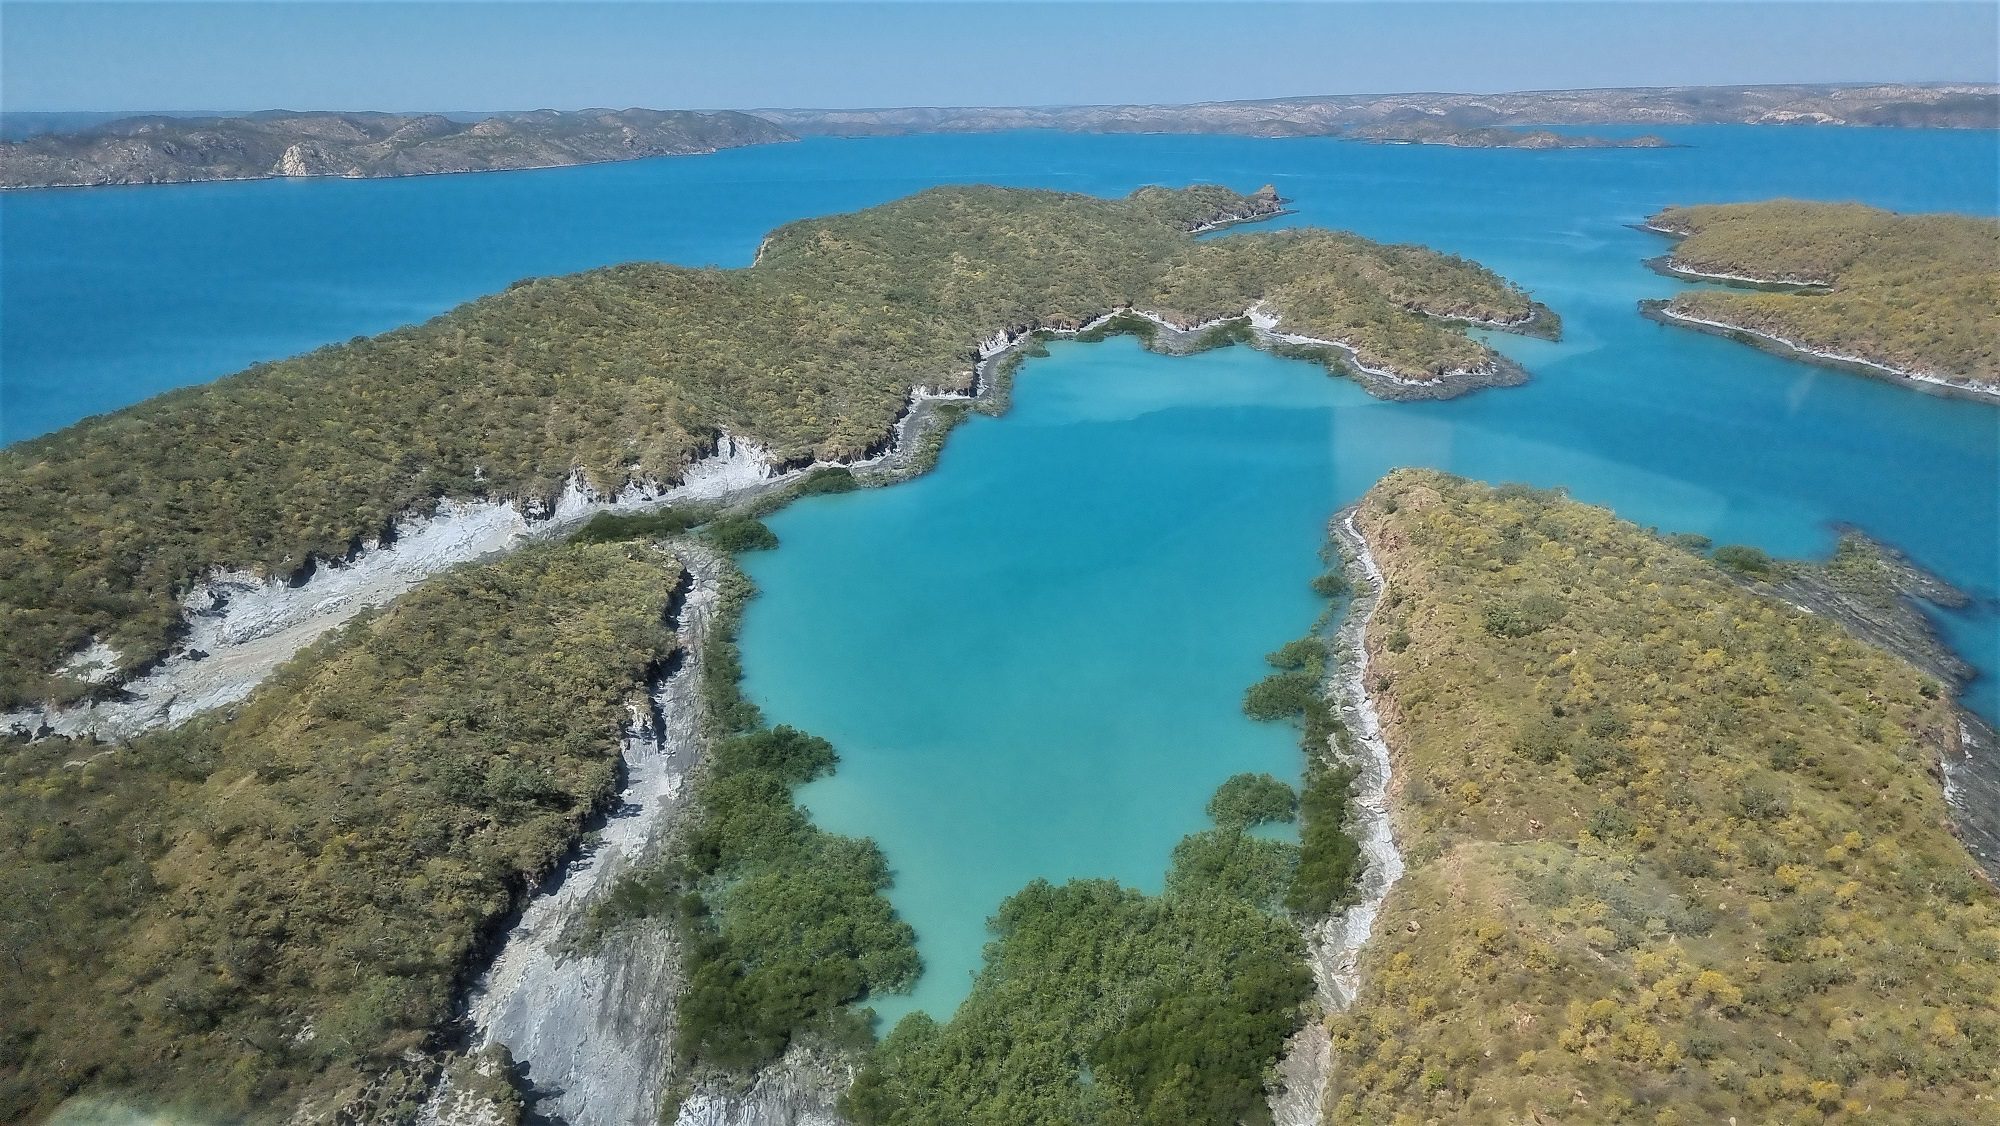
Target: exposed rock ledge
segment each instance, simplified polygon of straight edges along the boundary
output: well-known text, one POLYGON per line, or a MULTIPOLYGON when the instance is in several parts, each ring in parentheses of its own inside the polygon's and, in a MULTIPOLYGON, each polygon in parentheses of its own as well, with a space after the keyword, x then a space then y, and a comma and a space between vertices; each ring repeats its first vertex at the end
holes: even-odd
MULTIPOLYGON (((1336 703, 1355 745, 1354 824, 1359 828, 1366 867, 1361 879, 1360 898, 1354 905, 1307 930, 1306 938, 1321 1014, 1339 1011, 1350 1005, 1360 989, 1360 954, 1372 932, 1386 896, 1404 871, 1403 858, 1394 840, 1389 807, 1391 755, 1366 683, 1368 668, 1367 632, 1384 591, 1384 578, 1356 524, 1353 508, 1336 515, 1332 533, 1349 559, 1355 594, 1335 640, 1335 665, 1326 691, 1336 703)), ((1271 1106, 1276 1126, 1319 1126, 1332 1063, 1332 1046, 1323 1015, 1311 1020, 1289 1042, 1278 1069, 1283 1088, 1272 1096, 1271 1106)), ((1328 755, 1340 755, 1338 744, 1329 743, 1328 755)))
MULTIPOLYGON (((638 513, 687 502, 737 503, 791 484, 822 463, 781 468, 762 447, 724 434, 714 454, 690 465, 676 485, 640 481, 605 497, 574 477, 551 507, 508 501, 444 501, 433 516, 403 520, 388 543, 369 542, 349 560, 315 560, 302 582, 232 570, 216 570, 183 601, 187 635, 174 652, 150 670, 124 681, 117 695, 61 708, 26 709, 0 715, 0 726, 28 734, 51 733, 122 739, 239 701, 298 651, 367 609, 384 605, 451 566, 505 554, 531 542, 562 537, 599 513, 638 513)), ((974 395, 918 388, 883 451, 846 466, 894 473, 907 462, 914 440, 933 424, 935 403, 974 395)), ((115 667, 117 657, 104 645, 94 645, 72 661, 115 667)))
POLYGON ((1950 378, 1936 372, 1907 369, 1856 355, 1829 351, 1798 341, 1738 324, 1688 315, 1673 308, 1670 301, 1648 300, 1639 302, 1640 314, 1656 322, 1719 336, 1783 357, 1900 383, 1942 396, 2000 404, 2000 383, 1950 378))
MULTIPOLYGON (((914 460, 937 421, 938 403, 955 400, 996 405, 1006 394, 1001 364, 1041 333, 1063 336, 1089 330, 1122 313, 1140 315, 1167 330, 1164 351, 1182 351, 1195 335, 1224 321, 1187 326, 1147 310, 1117 309, 1081 325, 1013 325, 977 342, 970 371, 912 391, 908 405, 883 446, 857 461, 783 465, 756 444, 722 434, 714 454, 689 466, 675 485, 640 480, 606 497, 574 477, 552 506, 488 500, 444 501, 434 515, 403 520, 387 543, 368 542, 349 560, 314 560, 301 582, 218 568, 183 601, 186 637, 166 659, 121 683, 118 694, 60 708, 25 709, 0 715, 0 726, 20 732, 126 738, 240 701, 295 653, 364 610, 386 604, 426 579, 454 565, 504 554, 534 540, 560 537, 600 512, 639 513, 691 501, 736 503, 788 486, 813 469, 841 465, 891 479, 922 468, 914 460)), ((1343 370, 1379 398, 1446 399, 1484 387, 1517 385, 1528 378, 1522 368, 1501 357, 1486 365, 1422 381, 1364 364, 1351 344, 1278 331, 1279 318, 1257 304, 1243 314, 1255 326, 1254 344, 1282 352, 1306 348, 1338 352, 1343 370)), ((1243 213, 1217 216, 1214 226, 1250 221, 1275 213, 1283 201, 1266 185, 1243 213)), ((71 661, 115 668, 116 654, 96 643, 71 661)), ((1489 326, 1532 332, 1540 309, 1521 321, 1489 326)))

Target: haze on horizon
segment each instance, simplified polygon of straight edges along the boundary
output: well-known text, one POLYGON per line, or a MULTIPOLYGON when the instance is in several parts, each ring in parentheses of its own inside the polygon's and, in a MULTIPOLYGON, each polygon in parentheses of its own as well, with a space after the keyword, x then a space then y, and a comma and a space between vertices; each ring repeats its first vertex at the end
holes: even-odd
POLYGON ((1165 103, 1333 94, 1823 82, 2000 82, 2000 5, 1981 2, 1609 2, 1235 3, 948 4, 820 2, 777 4, 401 2, 66 2, 0 1, 0 109, 17 112, 302 109, 457 111, 598 106, 713 109, 1165 103))

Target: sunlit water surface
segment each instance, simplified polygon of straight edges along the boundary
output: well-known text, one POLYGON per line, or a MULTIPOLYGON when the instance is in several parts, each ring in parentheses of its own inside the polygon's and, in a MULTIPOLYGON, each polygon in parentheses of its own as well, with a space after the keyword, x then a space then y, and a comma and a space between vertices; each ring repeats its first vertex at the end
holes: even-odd
MULTIPOLYGON (((1064 346, 1022 369, 1012 412, 963 427, 933 475, 896 488, 803 501, 772 520, 784 547, 748 562, 762 590, 745 627, 748 688, 770 717, 829 736, 843 751, 841 770, 804 794, 823 825, 879 840, 896 872, 895 905, 918 930, 929 970, 915 997, 882 1008, 948 1013, 967 990, 994 906, 1030 879, 1106 876, 1157 889, 1174 841, 1200 826, 1212 787, 1238 770, 1299 771, 1292 732, 1242 719, 1237 703, 1268 651, 1309 626, 1325 519, 1392 466, 1426 464, 1481 478, 1560 486, 1636 521, 1797 556, 1825 554, 1841 521, 1893 543, 1975 595, 1973 609, 1938 618, 1948 637, 1984 671, 2000 656, 2000 411, 1774 358, 1726 341, 1644 322, 1633 305, 1677 288, 1640 265, 1664 243, 1629 226, 1664 204, 1790 196, 1994 214, 2000 142, 1993 133, 1723 127, 1667 130, 1688 149, 1535 153, 1232 138, 1014 135, 827 141, 571 170, 394 181, 227 184, 0 196, 6 243, 0 262, 0 430, 10 441, 258 360, 424 317, 518 277, 642 257, 742 266, 766 230, 787 219, 865 206, 940 182, 992 182, 1114 194, 1148 183, 1276 184, 1299 211, 1279 222, 1336 226, 1466 254, 1523 283, 1566 319, 1562 344, 1495 338, 1535 380, 1448 403, 1384 404, 1309 367, 1238 348, 1180 360, 1147 355, 1130 341, 1064 346)), ((1996 714, 1990 675, 1968 693, 1975 709, 1996 714)))

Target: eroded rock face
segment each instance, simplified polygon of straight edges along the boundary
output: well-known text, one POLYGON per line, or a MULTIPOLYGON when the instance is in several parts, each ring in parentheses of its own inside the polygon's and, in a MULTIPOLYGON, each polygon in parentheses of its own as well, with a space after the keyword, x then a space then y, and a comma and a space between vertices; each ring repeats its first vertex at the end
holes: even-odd
POLYGON ((718 585, 723 563, 703 549, 684 544, 676 552, 692 579, 676 610, 681 659, 651 686, 648 699, 634 704, 623 749, 626 781, 617 806, 586 851, 570 863, 553 886, 529 903, 470 998, 466 1009, 476 1043, 488 1049, 505 1048, 534 1113, 578 1126, 653 1126, 660 1120, 672 1050, 673 1003, 681 988, 678 945, 665 922, 647 919, 594 942, 577 942, 579 928, 620 879, 658 858, 687 796, 689 777, 704 756, 700 690, 704 647, 720 597, 718 585))
POLYGON ((305 141, 288 146, 273 169, 274 175, 290 177, 339 175, 345 172, 325 146, 317 141, 305 141))

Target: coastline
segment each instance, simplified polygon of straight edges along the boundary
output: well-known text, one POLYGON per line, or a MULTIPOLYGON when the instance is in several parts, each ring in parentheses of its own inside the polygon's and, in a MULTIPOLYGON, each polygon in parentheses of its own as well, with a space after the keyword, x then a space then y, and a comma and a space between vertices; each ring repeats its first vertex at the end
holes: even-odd
MULTIPOLYGON (((1260 300, 1243 314, 1251 323, 1266 350, 1296 358, 1319 358, 1297 355, 1295 350, 1332 350, 1340 369, 1378 398, 1400 401, 1451 399, 1483 388, 1518 386, 1529 381, 1526 369, 1496 352, 1487 363, 1476 369, 1453 369, 1432 380, 1411 379, 1388 369, 1371 367, 1360 359, 1357 347, 1349 342, 1278 331, 1279 317, 1264 311, 1260 300)), ((1517 331, 1508 326, 1466 318, 1436 318, 1517 331)), ((1534 311, 1518 324, 1525 326, 1534 324, 1539 316, 1534 311)))
MULTIPOLYGON (((783 465, 762 447, 720 432, 714 453, 687 466, 676 484, 640 479, 609 495, 598 494, 574 475, 553 504, 489 499, 445 500, 432 515, 404 515, 385 538, 366 542, 348 558, 312 558, 297 576, 266 576, 231 568, 216 567, 183 598, 184 637, 165 658, 113 685, 115 692, 62 707, 27 708, 0 714, 0 728, 33 737, 49 733, 115 740, 128 738, 239 702, 299 651, 366 610, 386 605, 423 581, 453 566, 496 558, 530 544, 561 538, 600 513, 639 514, 688 502, 739 506, 782 491, 819 469, 846 468, 872 484, 901 479, 916 470, 919 450, 941 423, 940 404, 983 400, 993 366, 1028 337, 1023 336, 982 357, 970 373, 974 389, 966 393, 916 386, 878 453, 852 461, 783 465)), ((96 644, 70 660, 100 655, 96 644)))
MULTIPOLYGON (((259 175, 195 177, 165 180, 129 180, 63 184, 0 184, 0 192, 69 191, 115 188, 142 188, 197 184, 335 180, 357 181, 406 179, 505 172, 529 172, 628 163, 650 159, 714 155, 726 149, 711 147, 680 152, 581 160, 566 163, 525 165, 511 167, 473 168, 357 175, 334 173, 292 174, 273 172, 259 175)), ((802 138, 789 137, 726 147, 732 149, 796 142, 802 138)))
MULTIPOLYGON (((1358 902, 1307 929, 1308 962, 1314 976, 1319 1012, 1287 1043, 1286 1054, 1277 1067, 1285 1087, 1270 1101, 1276 1126, 1319 1126, 1332 1066, 1332 1046, 1324 1015, 1345 1009, 1356 998, 1360 983, 1360 958, 1389 893, 1404 871, 1403 857, 1395 841, 1390 806, 1392 755, 1366 683, 1369 665, 1368 631, 1385 591, 1385 579, 1356 523, 1357 508, 1350 507, 1334 516, 1331 532, 1351 565, 1347 569, 1355 590, 1334 640, 1335 662, 1324 692, 1334 702, 1358 752, 1351 763, 1357 769, 1351 802, 1367 864, 1361 878, 1362 897, 1358 902)), ((1342 755, 1336 740, 1326 748, 1330 758, 1342 755)))
MULTIPOLYGON (((240 701, 301 649, 368 609, 382 606, 448 567, 498 557, 532 543, 559 538, 600 513, 639 514, 687 502, 740 506, 782 491, 817 469, 849 469, 865 484, 889 483, 928 470, 945 430, 961 416, 943 409, 957 405, 994 413, 1004 410, 1013 364, 1046 337, 1077 337, 1123 316, 1139 317, 1163 331, 1148 346, 1165 354, 1185 354, 1200 332, 1241 319, 1251 324, 1250 344, 1278 355, 1321 362, 1379 398, 1397 400, 1447 399, 1486 387, 1519 385, 1529 377, 1519 365, 1499 356, 1479 369, 1456 369, 1429 381, 1366 365, 1349 343, 1278 331, 1279 317, 1263 311, 1261 300, 1242 313, 1188 327, 1156 312, 1127 307, 1110 310, 1080 325, 1015 324, 979 339, 970 351, 971 368, 912 388, 903 411, 874 450, 854 461, 782 462, 754 443, 718 431, 712 453, 685 466, 677 483, 638 478, 606 496, 573 476, 552 504, 514 499, 447 499, 430 515, 401 515, 381 539, 365 542, 346 558, 313 558, 293 576, 265 576, 226 567, 213 568, 183 599, 184 635, 168 654, 76 704, 0 712, 0 728, 31 736, 49 733, 123 739, 240 701)), ((1506 323, 1444 316, 1438 318, 1521 332, 1544 315, 1538 305, 1525 317, 1506 323)), ((1216 220, 1227 227, 1269 217, 1276 209, 1216 220)))
MULTIPOLYGON (((1701 270, 1679 261, 1669 254, 1646 259, 1643 264, 1656 273, 1682 281, 1723 284, 1732 288, 1782 293, 1825 293, 1831 290, 1831 283, 1807 278, 1772 278, 1701 270)), ((1644 228, 1668 234, 1660 228, 1644 228)))
MULTIPOLYGON (((519 1092, 537 1114, 555 1113, 572 1124, 654 1121, 664 1097, 667 1074, 659 1061, 672 1044, 674 1006, 682 989, 678 945, 671 926, 650 926, 619 943, 581 952, 573 948, 574 931, 621 876, 658 857, 690 794, 690 779, 705 758, 707 743, 700 689, 710 631, 722 599, 721 580, 728 563, 709 548, 689 541, 672 541, 669 548, 687 571, 687 584, 673 610, 677 653, 646 685, 643 698, 631 702, 620 744, 620 787, 591 830, 543 886, 528 893, 497 936, 483 968, 464 991, 458 1029, 463 1050, 475 1057, 499 1044, 516 1070, 525 1064, 530 1078, 519 1092)), ((418 1123, 430 1126, 465 1120, 457 1104, 477 1097, 455 1090, 447 1067, 419 1112, 418 1123)))
POLYGON ((1639 303, 1640 315, 1657 322, 1724 337, 1782 357, 1898 383, 1922 391, 1946 397, 2000 405, 2000 383, 1949 380, 1931 373, 1908 370, 1862 357, 1816 349, 1810 345, 1773 334, 1730 323, 1692 316, 1674 311, 1667 300, 1646 300, 1639 303))

